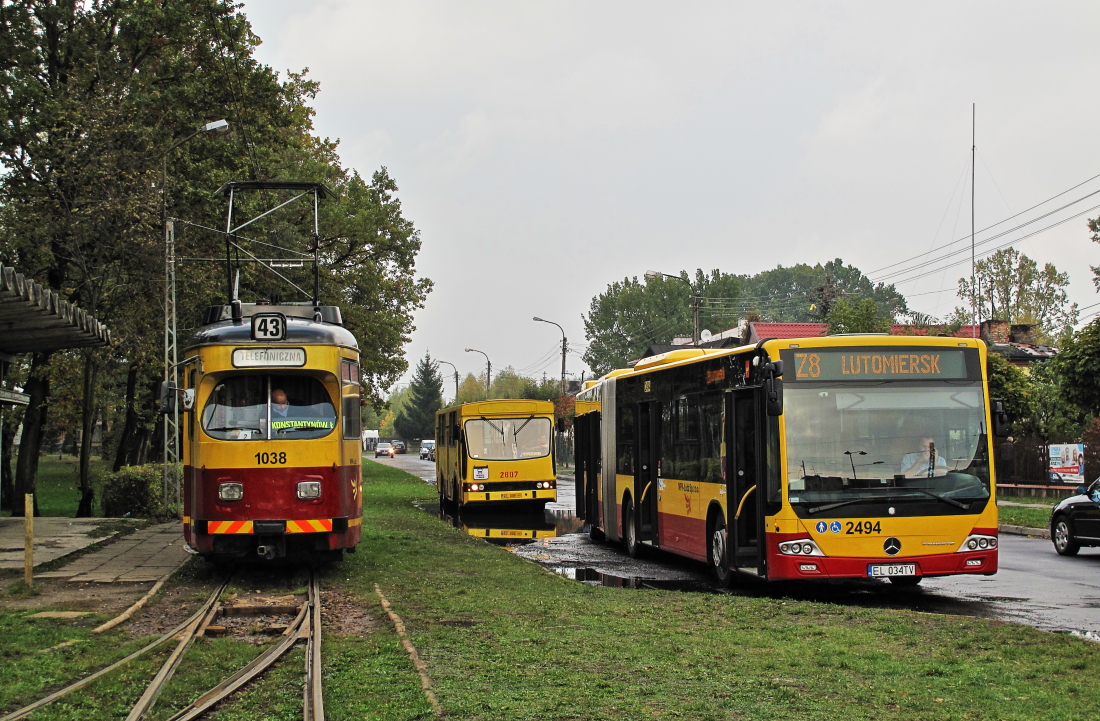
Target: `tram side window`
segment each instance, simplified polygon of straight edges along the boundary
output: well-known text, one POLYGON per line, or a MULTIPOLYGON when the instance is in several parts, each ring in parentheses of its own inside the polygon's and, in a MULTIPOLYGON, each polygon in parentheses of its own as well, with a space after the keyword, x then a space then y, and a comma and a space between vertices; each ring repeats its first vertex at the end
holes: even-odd
POLYGON ((328 392, 319 380, 306 376, 241 375, 227 378, 218 383, 208 399, 202 413, 202 427, 208 436, 221 440, 296 439, 312 439, 326 436, 334 430, 336 425, 336 411, 328 392))
POLYGON ((360 382, 359 364, 344 358, 341 362, 342 410, 343 439, 356 440, 361 437, 361 406, 359 394, 360 382))
POLYGON ((631 406, 619 408, 617 439, 617 455, 616 472, 623 475, 634 475, 634 415, 635 409, 631 406))

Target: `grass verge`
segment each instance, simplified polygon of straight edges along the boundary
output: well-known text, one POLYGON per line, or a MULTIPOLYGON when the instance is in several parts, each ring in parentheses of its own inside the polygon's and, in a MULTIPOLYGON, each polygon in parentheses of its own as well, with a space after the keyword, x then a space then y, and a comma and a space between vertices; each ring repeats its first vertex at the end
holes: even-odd
POLYGON ((1022 526, 1032 528, 1048 528, 1050 519, 1050 510, 1039 508, 1033 508, 1010 506, 997 506, 999 523, 1022 526))
MULTIPOLYGON (((501 549, 465 535, 412 507, 412 501, 434 496, 423 482, 396 469, 365 462, 363 544, 342 564, 325 569, 324 584, 343 590, 380 618, 382 613, 373 590, 377 582, 406 626, 426 665, 448 718, 461 719, 815 719, 1088 719, 1100 717, 1100 698, 1089 689, 1100 670, 1100 654, 1094 642, 997 621, 797 601, 780 596, 761 598, 591 587, 558 577, 501 549)), ((415 674, 391 627, 386 624, 362 637, 326 634, 324 676, 328 719, 433 719, 415 674)), ((69 667, 34 651, 72 637, 73 629, 45 633, 43 625, 0 620, 6 651, 0 652, 0 673, 16 682, 0 690, 4 710, 84 672, 97 659, 122 655, 127 644, 121 631, 98 643, 71 646, 69 667)), ((300 719, 301 655, 299 650, 212 717, 218 719, 300 719)), ((163 718, 205 683, 257 652, 253 647, 219 638, 198 643, 161 701, 156 718, 163 718)), ((35 718, 107 718, 121 715, 124 704, 139 695, 152 663, 147 663, 121 679, 96 685, 77 700, 79 715, 58 707, 35 718), (101 716, 89 715, 97 703, 101 716)))
MULTIPOLYGON (((79 458, 75 456, 64 456, 60 457, 51 455, 40 458, 36 491, 38 508, 41 516, 50 517, 75 517, 80 502, 79 479, 79 458)), ((94 456, 91 461, 93 477, 108 465, 101 458, 94 456)), ((97 497, 95 507, 97 513, 100 509, 97 497)), ((5 512, 4 516, 10 516, 10 512, 5 512)))

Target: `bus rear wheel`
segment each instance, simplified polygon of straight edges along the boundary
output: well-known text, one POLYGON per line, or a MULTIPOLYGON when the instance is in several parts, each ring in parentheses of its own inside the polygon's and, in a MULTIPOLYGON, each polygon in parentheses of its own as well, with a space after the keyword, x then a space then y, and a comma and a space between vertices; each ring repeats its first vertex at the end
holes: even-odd
POLYGON ((714 522, 708 554, 710 564, 719 588, 727 588, 732 584, 733 573, 730 569, 728 559, 726 526, 723 520, 719 517, 714 522))
POLYGON ((632 500, 628 497, 624 502, 623 507, 623 534, 628 555, 632 558, 639 558, 642 553, 642 548, 637 536, 634 514, 634 509, 632 500))

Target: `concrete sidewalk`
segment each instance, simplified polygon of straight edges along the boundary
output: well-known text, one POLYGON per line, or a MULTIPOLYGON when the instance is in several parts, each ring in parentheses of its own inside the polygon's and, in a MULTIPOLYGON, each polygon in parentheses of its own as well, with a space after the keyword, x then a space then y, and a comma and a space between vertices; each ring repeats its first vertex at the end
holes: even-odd
MULTIPOLYGON (((34 565, 38 566, 70 554, 104 540, 110 536, 92 537, 100 524, 118 520, 101 518, 37 517, 34 520, 34 565)), ((24 519, 20 517, 2 517, 0 521, 0 569, 22 569, 24 562, 24 519)))
POLYGON ((140 530, 76 560, 57 571, 42 574, 38 577, 66 578, 71 582, 140 582, 155 581, 181 566, 189 557, 184 548, 182 525, 178 520, 140 530))

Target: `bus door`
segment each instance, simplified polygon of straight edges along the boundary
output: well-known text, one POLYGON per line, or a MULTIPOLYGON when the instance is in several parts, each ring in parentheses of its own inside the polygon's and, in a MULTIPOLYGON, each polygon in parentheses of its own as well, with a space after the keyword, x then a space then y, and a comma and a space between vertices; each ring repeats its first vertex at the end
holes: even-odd
POLYGON ((599 482, 599 474, 600 446, 598 413, 587 413, 576 417, 574 421, 575 447, 575 510, 578 518, 593 523, 598 522, 598 510, 594 504, 596 496, 596 486, 599 482))
POLYGON ((658 539, 657 526, 658 494, 657 466, 659 457, 659 434, 660 412, 657 402, 642 402, 638 406, 638 421, 636 431, 638 461, 635 470, 633 496, 636 510, 635 514, 637 537, 639 541, 653 543, 658 539))
POLYGON ((758 389, 738 389, 726 395, 727 473, 727 513, 728 543, 731 565, 739 570, 755 574, 760 572, 762 513, 758 483, 763 479, 760 418, 760 398, 758 389))

